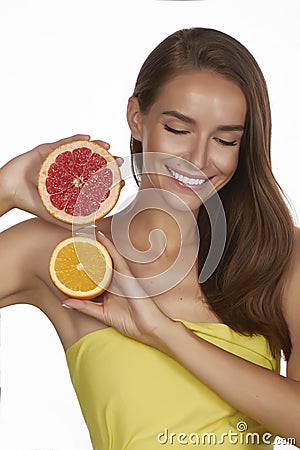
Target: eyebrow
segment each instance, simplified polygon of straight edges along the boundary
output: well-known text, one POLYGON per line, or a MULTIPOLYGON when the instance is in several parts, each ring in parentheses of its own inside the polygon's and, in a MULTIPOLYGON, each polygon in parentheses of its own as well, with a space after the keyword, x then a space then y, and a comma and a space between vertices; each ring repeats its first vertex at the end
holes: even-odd
MULTIPOLYGON (((166 115, 167 115, 178 119, 186 123, 195 125, 197 123, 194 119, 179 112, 174 110, 170 110, 172 111, 165 111, 161 114, 166 115)), ((219 125, 217 129, 219 131, 244 131, 244 126, 242 125, 219 125)))

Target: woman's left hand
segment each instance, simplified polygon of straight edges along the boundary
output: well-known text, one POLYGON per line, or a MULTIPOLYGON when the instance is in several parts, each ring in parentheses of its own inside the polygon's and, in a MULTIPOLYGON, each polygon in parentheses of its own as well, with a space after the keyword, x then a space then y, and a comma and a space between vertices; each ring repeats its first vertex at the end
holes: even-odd
POLYGON ((159 332, 174 322, 162 312, 151 298, 147 294, 133 275, 125 259, 118 251, 112 242, 99 231, 97 238, 106 247, 112 258, 114 265, 112 281, 109 287, 102 295, 103 301, 100 303, 85 300, 69 299, 63 301, 64 304, 83 313, 95 318, 107 325, 116 329, 121 333, 126 336, 152 346, 159 347, 159 332))

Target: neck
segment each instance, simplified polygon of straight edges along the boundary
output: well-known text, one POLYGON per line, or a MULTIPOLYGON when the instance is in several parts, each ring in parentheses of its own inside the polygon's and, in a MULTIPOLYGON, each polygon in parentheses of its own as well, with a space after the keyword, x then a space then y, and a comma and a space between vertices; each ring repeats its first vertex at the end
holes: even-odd
POLYGON ((198 240, 198 226, 196 218, 199 211, 192 211, 187 207, 177 208, 165 199, 160 190, 148 188, 139 190, 134 200, 122 211, 114 216, 115 226, 115 230, 124 234, 129 238, 135 248, 141 251, 145 251, 151 247, 153 251, 161 252, 164 248, 164 254, 169 254, 178 253, 178 249, 183 245, 195 245, 198 240))
POLYGON ((178 284, 197 266, 197 261, 199 245, 199 233, 195 215, 187 208, 183 210, 177 209, 166 202, 160 189, 140 189, 134 200, 123 210, 112 217, 111 222, 111 232, 114 243, 122 255, 126 258, 132 272, 151 297, 164 293, 178 284))

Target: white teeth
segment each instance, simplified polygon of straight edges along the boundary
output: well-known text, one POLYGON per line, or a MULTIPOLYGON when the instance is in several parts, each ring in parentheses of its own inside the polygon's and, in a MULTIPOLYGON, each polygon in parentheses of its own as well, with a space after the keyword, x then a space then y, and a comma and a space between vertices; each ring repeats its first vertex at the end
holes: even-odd
POLYGON ((176 172, 172 169, 168 167, 168 169, 173 177, 179 181, 185 184, 190 185, 200 185, 206 182, 207 180, 207 179, 191 178, 184 176, 176 172))

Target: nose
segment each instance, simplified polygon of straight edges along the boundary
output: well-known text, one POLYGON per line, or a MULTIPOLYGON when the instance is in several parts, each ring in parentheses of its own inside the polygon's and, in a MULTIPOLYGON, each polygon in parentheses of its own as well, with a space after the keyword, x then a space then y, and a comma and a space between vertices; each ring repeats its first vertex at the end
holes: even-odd
POLYGON ((199 169, 201 170, 207 167, 208 165, 208 141, 202 137, 202 138, 194 142, 192 147, 184 154, 183 158, 191 163, 199 169))

